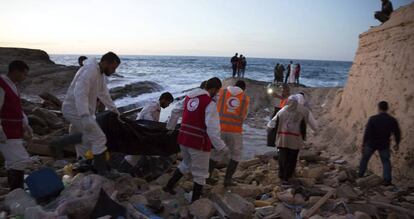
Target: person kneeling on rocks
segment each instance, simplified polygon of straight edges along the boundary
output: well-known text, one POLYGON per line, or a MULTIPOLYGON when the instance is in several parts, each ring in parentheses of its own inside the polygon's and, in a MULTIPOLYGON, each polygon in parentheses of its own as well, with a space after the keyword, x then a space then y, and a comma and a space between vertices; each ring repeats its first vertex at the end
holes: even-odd
POLYGON ((105 77, 113 74, 121 62, 118 56, 112 52, 107 52, 101 59, 99 63, 94 59, 89 59, 82 68, 79 69, 69 87, 62 106, 62 112, 65 118, 72 124, 71 133, 83 133, 82 145, 76 145, 76 152, 78 157, 85 157, 86 152, 91 149, 93 156, 93 167, 98 174, 111 178, 116 177, 109 170, 106 160, 106 153, 107 149, 106 144, 107 140, 105 135, 95 120, 95 111, 98 98, 108 109, 117 114, 120 114, 111 98, 106 82, 105 77))
POLYGON ((15 60, 10 63, 8 67, 8 75, 0 75, 0 150, 5 160, 5 167, 7 170, 7 176, 8 184, 11 190, 19 188, 23 188, 24 182, 24 169, 30 164, 30 157, 23 145, 23 140, 24 136, 31 138, 33 134, 33 132, 29 124, 27 117, 24 113, 21 104, 20 95, 16 86, 19 83, 25 80, 29 71, 28 65, 24 61, 15 60))
POLYGON ((268 129, 275 128, 277 129, 276 145, 278 149, 279 173, 279 177, 282 181, 282 184, 288 184, 288 180, 293 176, 296 166, 298 154, 303 145, 306 138, 306 127, 308 122, 309 112, 306 108, 300 105, 297 96, 290 96, 288 99, 287 106, 281 109, 271 121, 269 121, 267 125, 268 129))
POLYGON ((179 104, 173 109, 167 125, 167 129, 173 130, 182 112, 182 121, 178 137, 178 143, 180 147, 183 160, 173 174, 172 178, 167 183, 163 190, 171 194, 175 194, 174 188, 177 182, 181 179, 183 175, 191 172, 194 182, 193 189, 192 202, 199 199, 201 195, 203 187, 208 176, 208 170, 211 146, 214 146, 217 151, 222 151, 226 149, 226 145, 220 137, 220 122, 216 104, 212 99, 219 91, 222 85, 220 79, 214 77, 207 81, 204 89, 198 88, 192 91, 187 94, 184 101, 179 104))
MULTIPOLYGON (((217 102, 220 119, 221 133, 221 137, 230 150, 230 161, 227 167, 224 183, 224 186, 237 186, 232 180, 233 173, 234 174, 241 159, 243 146, 243 123, 247 116, 250 101, 250 97, 245 93, 246 85, 244 81, 240 80, 235 83, 235 86, 230 86, 225 89, 220 89, 219 98, 217 102)), ((209 170, 210 176, 208 179, 209 183, 215 183, 211 175, 215 168, 222 153, 219 153, 213 149, 211 155, 209 170)))

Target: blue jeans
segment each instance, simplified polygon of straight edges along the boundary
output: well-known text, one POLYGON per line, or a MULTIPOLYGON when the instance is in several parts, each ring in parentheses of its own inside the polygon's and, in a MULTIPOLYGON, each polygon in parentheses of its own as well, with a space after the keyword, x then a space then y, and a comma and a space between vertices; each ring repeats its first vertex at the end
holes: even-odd
MULTIPOLYGON (((390 154, 390 150, 391 149, 387 148, 386 149, 378 150, 383 167, 383 174, 384 182, 391 183, 392 179, 391 171, 390 154)), ((363 150, 362 157, 361 162, 360 160, 359 175, 361 177, 363 177, 367 168, 368 163, 371 157, 375 152, 378 149, 374 149, 368 146, 365 146, 363 150)))

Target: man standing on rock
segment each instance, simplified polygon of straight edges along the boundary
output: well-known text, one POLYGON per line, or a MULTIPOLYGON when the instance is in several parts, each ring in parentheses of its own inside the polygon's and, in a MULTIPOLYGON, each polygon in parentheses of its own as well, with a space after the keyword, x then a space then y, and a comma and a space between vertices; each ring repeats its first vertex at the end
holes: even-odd
POLYGON ((95 111, 98 98, 108 109, 119 115, 119 112, 112 100, 107 87, 105 77, 113 74, 120 63, 119 57, 114 52, 109 52, 101 57, 99 64, 95 59, 91 58, 83 67, 78 70, 68 90, 62 106, 62 112, 65 118, 72 124, 71 133, 77 133, 81 132, 83 134, 82 145, 76 145, 77 156, 84 157, 86 153, 90 148, 94 156, 93 165, 96 172, 101 175, 111 177, 106 161, 105 151, 107 150, 106 145, 106 137, 105 135, 95 120, 95 111))
POLYGON ((23 141, 24 135, 31 138, 33 134, 33 132, 28 122, 28 120, 22 109, 20 95, 16 86, 18 84, 25 80, 29 71, 29 67, 25 62, 16 60, 10 63, 8 67, 8 75, 1 75, 0 80, 0 146, 0 150, 5 160, 5 167, 7 170, 8 183, 11 191, 17 188, 23 188, 24 182, 24 170, 28 164, 29 159, 29 155, 23 145, 23 141))
POLYGON ((382 100, 378 105, 379 114, 370 117, 366 126, 366 127, 361 148, 362 153, 362 157, 360 162, 359 177, 363 177, 367 168, 368 163, 372 155, 378 150, 383 167, 383 176, 384 180, 383 184, 387 186, 391 185, 392 179, 390 158, 391 154, 390 149, 390 138, 392 133, 395 137, 396 144, 393 150, 398 151, 401 138, 399 125, 397 120, 391 116, 387 113, 388 109, 388 103, 382 100))
MULTIPOLYGON (((220 118, 221 137, 230 151, 230 161, 227 167, 224 183, 224 186, 234 186, 238 184, 232 183, 232 177, 236 170, 241 159, 243 146, 243 123, 247 116, 250 101, 250 97, 245 93, 246 85, 244 81, 240 80, 236 82, 235 86, 231 86, 220 90, 218 103, 218 110, 220 118)), ((209 169, 210 177, 218 162, 220 157, 220 153, 213 149, 211 157, 209 169)))
POLYGON ((233 71, 232 75, 233 79, 235 77, 238 70, 237 68, 239 59, 238 57, 238 53, 236 53, 231 59, 232 71, 233 71))
POLYGON ((198 88, 192 91, 187 94, 183 103, 176 106, 172 113, 167 125, 167 129, 173 130, 182 111, 182 121, 178 139, 183 159, 163 190, 171 194, 175 194, 174 188, 177 182, 181 179, 183 175, 191 172, 194 182, 193 189, 192 202, 199 199, 208 174, 209 160, 211 147, 214 146, 217 151, 222 151, 227 148, 220 136, 220 122, 216 104, 212 99, 219 91, 222 85, 220 79, 214 77, 207 81, 204 89, 198 88))
POLYGON ((279 177, 282 181, 282 185, 287 185, 289 180, 294 174, 296 166, 298 154, 303 145, 306 138, 306 128, 308 120, 309 111, 300 105, 296 96, 290 96, 288 99, 287 106, 281 109, 271 121, 266 125, 270 129, 275 127, 277 131, 276 144, 278 148, 279 158, 278 156, 279 166, 279 177))
POLYGON ((376 11, 374 17, 382 23, 387 22, 385 21, 389 20, 390 16, 393 11, 393 7, 391 1, 387 0, 381 0, 382 2, 382 7, 381 11, 376 11))

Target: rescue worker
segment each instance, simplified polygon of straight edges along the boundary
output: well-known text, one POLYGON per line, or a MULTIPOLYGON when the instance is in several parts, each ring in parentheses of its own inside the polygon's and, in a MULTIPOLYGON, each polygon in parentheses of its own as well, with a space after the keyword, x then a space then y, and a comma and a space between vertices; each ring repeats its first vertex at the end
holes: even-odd
MULTIPOLYGON (((166 92, 161 94, 158 101, 151 101, 146 104, 138 115, 136 120, 140 120, 159 121, 160 117, 161 108, 167 108, 174 100, 173 96, 170 92, 166 92)), ((124 159, 127 163, 123 162, 121 165, 121 169, 127 170, 133 167, 138 163, 140 156, 136 155, 126 155, 124 159)))
POLYGON ((267 128, 277 128, 276 146, 278 147, 279 159, 278 157, 279 165, 279 177, 282 181, 282 185, 287 185, 289 180, 294 174, 299 151, 303 145, 306 138, 306 127, 308 120, 309 111, 304 107, 300 105, 296 96, 290 96, 288 99, 287 106, 281 109, 272 120, 267 123, 267 128))
POLYGON ((23 139, 25 135, 30 139, 34 133, 29 125, 28 120, 22 109, 20 95, 16 86, 18 84, 25 80, 29 71, 28 65, 24 61, 15 60, 10 63, 8 67, 8 71, 7 75, 1 75, 0 80, 0 146, 0 150, 5 160, 5 167, 7 170, 7 176, 8 184, 11 190, 18 188, 23 188, 24 182, 24 170, 30 162, 28 153, 23 145, 23 139))
MULTIPOLYGON (((289 96, 290 96, 290 90, 288 86, 286 85, 284 85, 282 90, 282 94, 280 95, 276 94, 278 93, 273 93, 273 96, 276 98, 280 99, 279 103, 277 104, 277 101, 275 101, 277 105, 274 108, 274 111, 270 118, 272 118, 276 115, 279 110, 283 108, 286 104, 289 96)), ((276 133, 277 130, 275 129, 269 129, 267 133, 267 146, 271 147, 275 147, 276 133)))
MULTIPOLYGON (((219 98, 217 103, 218 111, 220 117, 221 137, 230 151, 230 160, 226 170, 226 173, 224 181, 224 186, 233 186, 238 185, 232 182, 232 177, 236 170, 241 159, 243 146, 243 123, 247 116, 250 101, 250 97, 245 93, 246 87, 246 83, 239 79, 234 86, 230 86, 225 89, 220 89, 219 98)), ((220 158, 220 153, 213 149, 211 156, 209 170, 210 176, 208 182, 215 183, 211 176, 220 158)))
POLYGON ((163 190, 171 194, 175 194, 174 188, 177 182, 182 178, 183 174, 191 173, 194 181, 193 188, 192 202, 200 198, 205 181, 208 176, 208 172, 210 152, 212 146, 218 151, 222 151, 226 149, 226 145, 220 137, 220 122, 216 104, 212 99, 220 90, 222 85, 220 79, 215 77, 208 80, 204 89, 198 88, 188 93, 185 98, 183 104, 177 104, 172 113, 167 125, 167 129, 174 130, 179 117, 182 115, 182 121, 178 139, 183 159, 163 190))
POLYGON ((112 75, 121 62, 118 56, 114 52, 109 52, 103 55, 99 63, 94 59, 90 57, 83 67, 79 69, 69 87, 62 106, 62 112, 64 116, 72 125, 71 133, 83 133, 82 145, 76 145, 76 151, 78 156, 85 157, 86 152, 90 149, 93 155, 93 167, 98 174, 109 177, 115 177, 109 173, 109 168, 106 162, 106 137, 95 120, 95 111, 98 98, 109 110, 119 115, 120 114, 112 100, 106 82, 105 77, 112 75))
POLYGON ((167 92, 161 94, 158 101, 152 101, 146 104, 138 115, 136 120, 142 120, 159 121, 160 117, 161 108, 167 108, 174 100, 174 99, 171 93, 167 92))

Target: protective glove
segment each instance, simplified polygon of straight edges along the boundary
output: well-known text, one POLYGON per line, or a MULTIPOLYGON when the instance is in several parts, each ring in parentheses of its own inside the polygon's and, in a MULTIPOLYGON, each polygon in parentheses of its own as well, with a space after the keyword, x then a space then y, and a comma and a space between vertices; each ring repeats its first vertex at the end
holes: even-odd
POLYGON ((97 125, 96 121, 95 120, 92 116, 88 115, 84 116, 82 116, 82 121, 83 131, 86 132, 92 132, 96 129, 97 125))
POLYGON ((5 142, 6 144, 7 138, 7 137, 3 130, 3 129, 0 125, 0 143, 4 144, 5 142))
POLYGON ((215 149, 217 152, 224 153, 228 153, 229 151, 228 147, 226 146, 222 146, 220 147, 215 147, 215 149))

